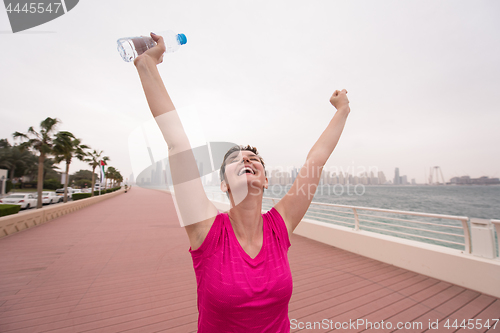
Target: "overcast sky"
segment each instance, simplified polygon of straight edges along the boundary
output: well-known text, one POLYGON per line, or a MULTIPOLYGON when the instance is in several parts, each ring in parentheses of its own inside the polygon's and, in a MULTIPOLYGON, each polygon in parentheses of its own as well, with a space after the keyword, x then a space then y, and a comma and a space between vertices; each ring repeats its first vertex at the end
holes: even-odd
MULTIPOLYGON (((58 129, 71 131, 86 144, 105 153, 126 179, 132 172, 128 143, 129 134, 151 118, 135 67, 122 61, 116 50, 116 39, 127 36, 145 35, 152 31, 172 30, 186 34, 188 43, 177 52, 166 56, 159 69, 177 109, 196 110, 207 141, 226 141, 257 146, 269 166, 301 166, 309 150, 336 111, 328 102, 334 89, 347 88, 352 110, 343 135, 326 168, 376 167, 392 180, 395 166, 400 168, 400 173, 422 183, 431 166, 440 166, 447 181, 455 175, 500 177, 500 111, 500 1, 371 1, 173 1, 83 0, 64 16, 24 32, 12 34, 5 9, 0 9, 0 113, 0 138, 12 139, 13 131, 25 132, 49 116, 59 118, 62 122, 58 129)), ((87 168, 86 164, 74 162, 69 172, 87 168)))

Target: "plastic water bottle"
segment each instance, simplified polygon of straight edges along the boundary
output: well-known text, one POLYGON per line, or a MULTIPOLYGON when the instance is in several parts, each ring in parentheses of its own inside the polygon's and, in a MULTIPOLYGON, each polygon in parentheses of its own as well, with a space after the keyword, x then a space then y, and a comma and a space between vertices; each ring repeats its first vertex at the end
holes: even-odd
MULTIPOLYGON (((149 36, 141 36, 137 37, 131 37, 121 38, 117 40, 117 48, 123 60, 127 62, 131 62, 138 56, 156 45, 153 39, 149 36)), ((171 53, 177 51, 181 45, 187 44, 187 37, 183 34, 177 34, 172 31, 165 31, 157 34, 163 37, 166 47, 165 53, 171 53)))

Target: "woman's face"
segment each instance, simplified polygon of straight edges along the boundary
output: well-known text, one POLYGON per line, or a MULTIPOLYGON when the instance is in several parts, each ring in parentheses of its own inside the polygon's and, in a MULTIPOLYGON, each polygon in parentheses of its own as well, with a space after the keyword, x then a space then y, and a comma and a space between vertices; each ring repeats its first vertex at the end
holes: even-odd
POLYGON ((246 193, 253 193, 258 194, 262 193, 263 188, 267 188, 268 184, 264 168, 259 157, 250 151, 244 150, 235 152, 226 159, 225 166, 225 170, 226 186, 234 197, 235 195, 235 191, 238 191, 238 197, 246 197, 246 193))

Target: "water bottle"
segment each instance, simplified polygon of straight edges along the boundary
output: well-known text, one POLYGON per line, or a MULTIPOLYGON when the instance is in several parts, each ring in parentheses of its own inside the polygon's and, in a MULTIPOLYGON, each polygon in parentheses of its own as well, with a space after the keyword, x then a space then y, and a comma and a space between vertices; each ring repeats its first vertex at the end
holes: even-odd
MULTIPOLYGON (((117 48, 123 60, 127 62, 131 62, 138 56, 156 45, 153 39, 149 36, 141 36, 137 37, 131 37, 121 38, 117 40, 117 48)), ((186 44, 187 40, 186 36, 183 34, 177 34, 172 31, 165 31, 157 34, 163 37, 166 47, 165 53, 170 53, 174 52, 179 49, 180 46, 186 44)))

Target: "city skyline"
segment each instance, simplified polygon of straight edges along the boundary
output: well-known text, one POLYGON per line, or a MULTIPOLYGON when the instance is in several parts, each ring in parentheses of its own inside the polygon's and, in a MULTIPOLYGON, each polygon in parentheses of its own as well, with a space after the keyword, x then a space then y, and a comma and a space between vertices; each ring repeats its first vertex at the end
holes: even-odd
MULTIPOLYGON (((359 184, 366 185, 425 185, 444 184, 448 185, 453 184, 457 185, 464 184, 477 184, 486 185, 491 184, 493 185, 500 184, 499 178, 491 178, 487 176, 483 176, 478 178, 472 178, 468 176, 453 177, 443 183, 442 181, 433 182, 428 178, 426 183, 418 183, 415 179, 399 173, 399 168, 395 167, 393 178, 387 177, 383 171, 373 170, 366 171, 356 174, 352 174, 347 171, 339 171, 323 170, 320 180, 320 185, 355 185, 359 184), (396 181, 397 176, 400 180, 396 181)), ((299 172, 300 168, 294 166, 286 168, 267 167, 266 171, 270 186, 277 185, 292 185, 299 172)), ((216 186, 220 186, 220 179, 218 171, 201 177, 204 185, 216 186)), ((161 163, 157 164, 153 173, 157 176, 150 176, 157 181, 161 179, 168 181, 169 176, 165 170, 165 165, 161 163), (165 172, 165 178, 160 177, 161 172, 165 172)), ((198 163, 198 167, 200 175, 204 174, 203 169, 203 163, 198 163)))

